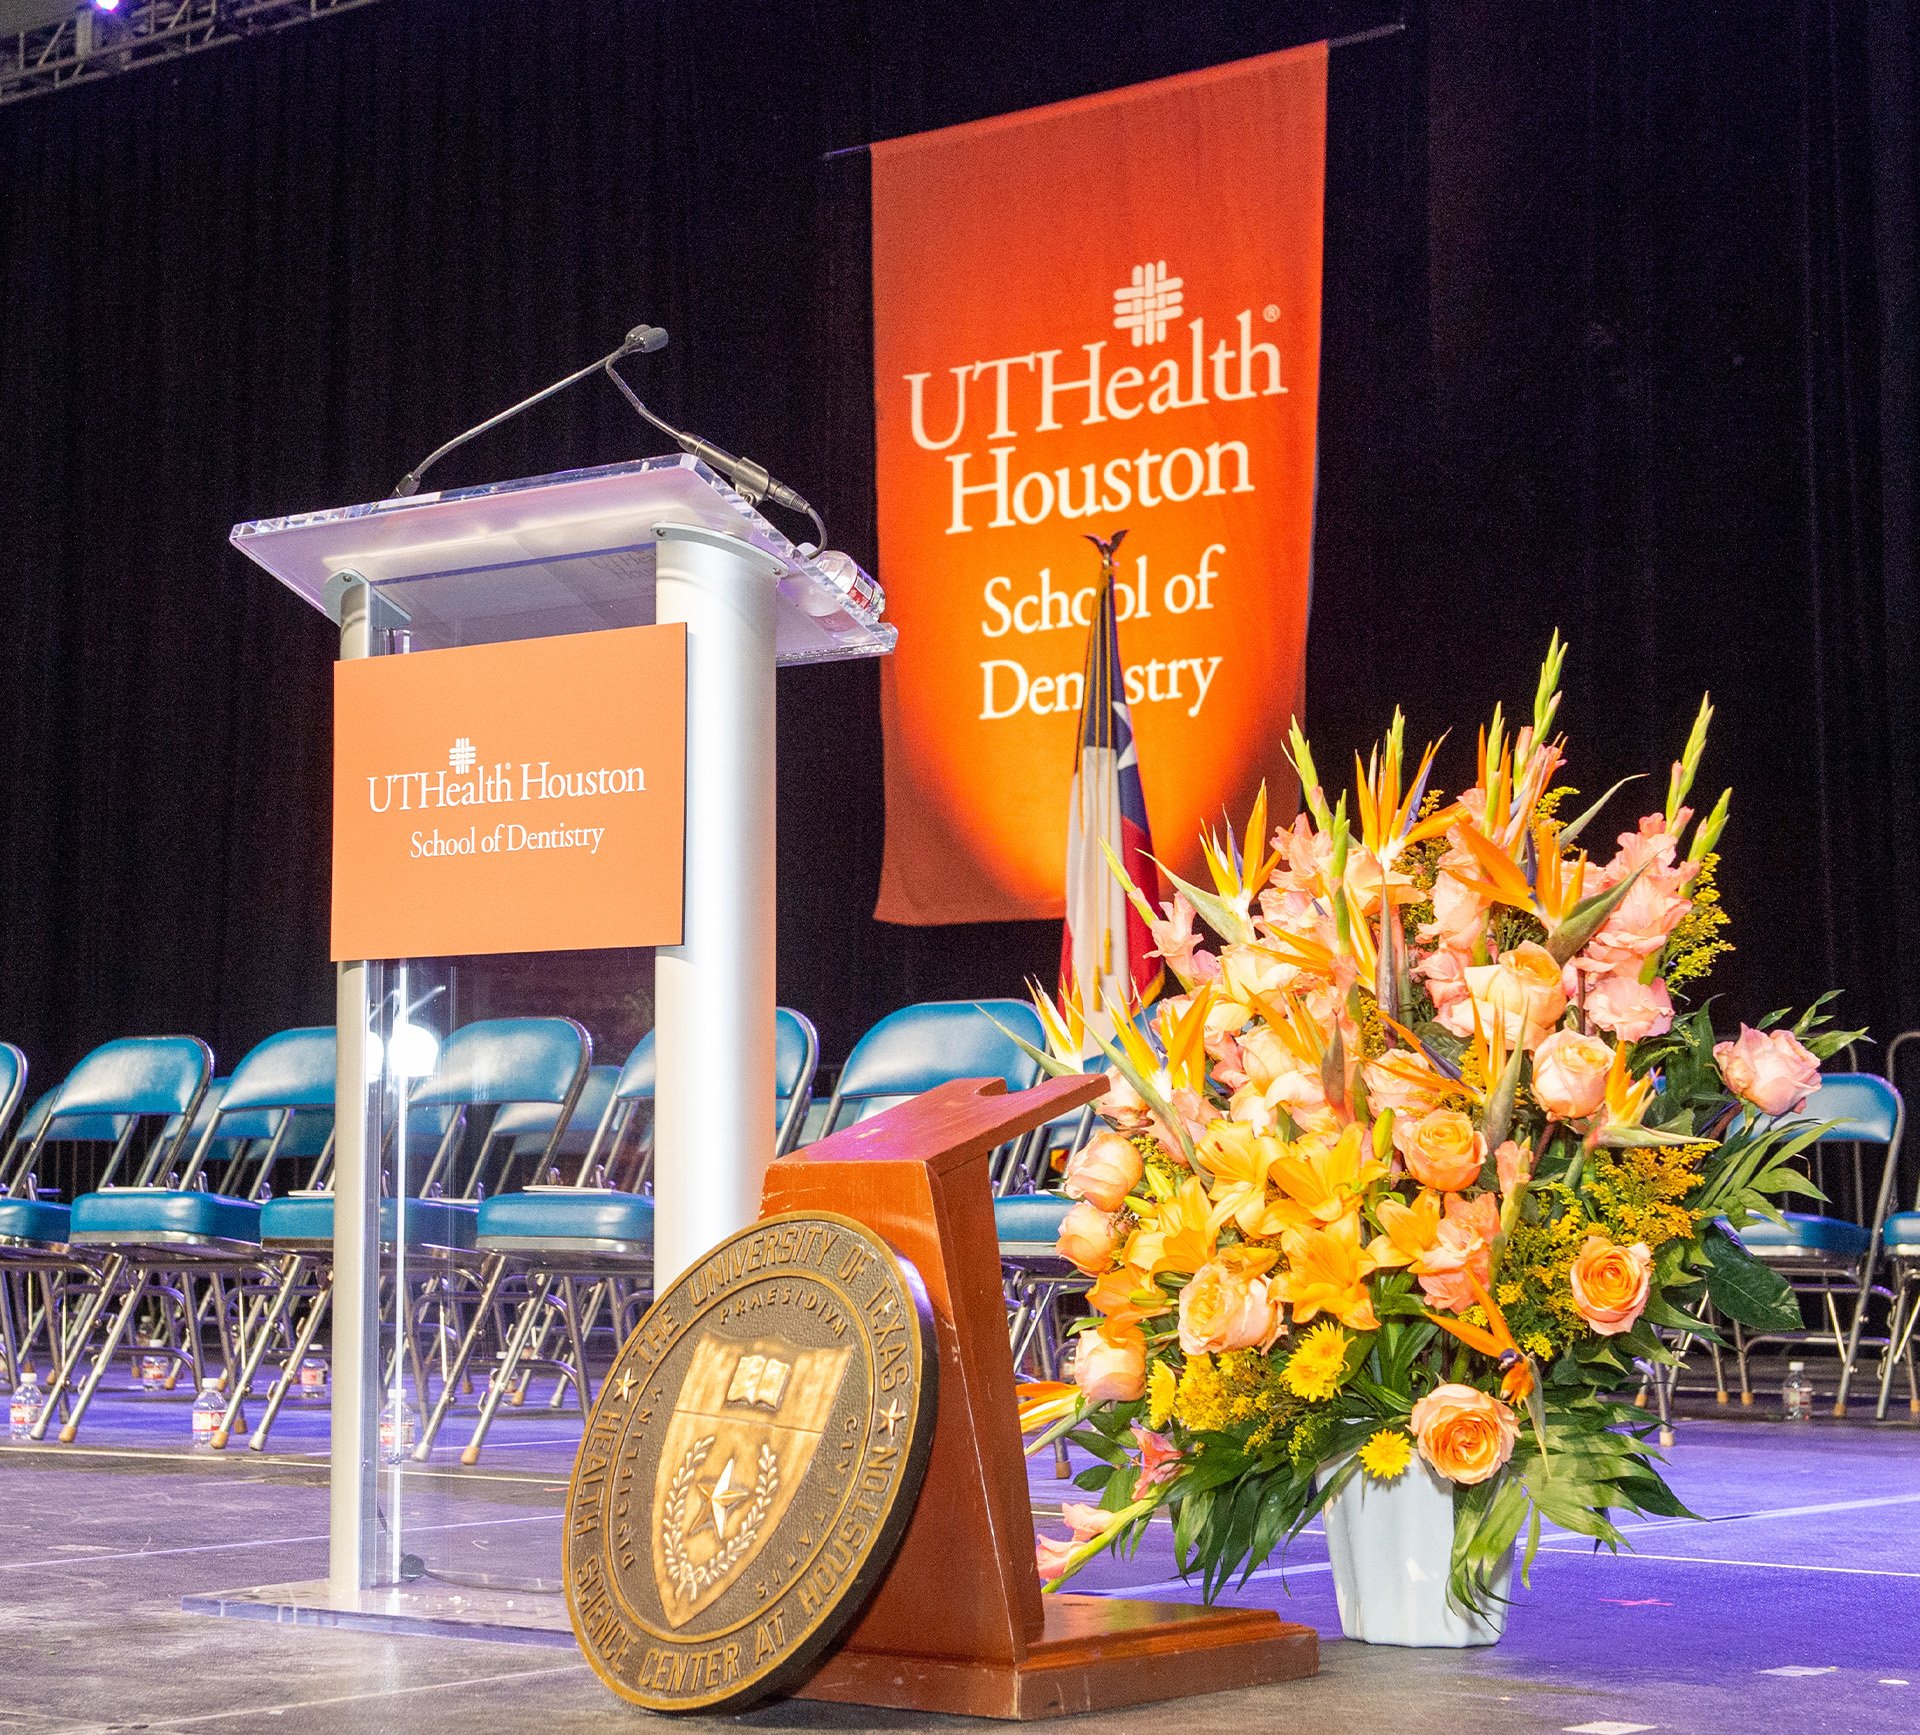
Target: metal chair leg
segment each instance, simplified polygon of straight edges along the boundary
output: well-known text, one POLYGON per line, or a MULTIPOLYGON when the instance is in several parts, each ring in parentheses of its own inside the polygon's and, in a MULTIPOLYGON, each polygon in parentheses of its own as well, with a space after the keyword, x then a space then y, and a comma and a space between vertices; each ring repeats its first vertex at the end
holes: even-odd
MULTIPOLYGON (((62 1426, 59 1436, 60 1444, 72 1443, 95 1391, 133 1318, 144 1289, 144 1276, 137 1276, 127 1292, 125 1302, 115 1316, 104 1341, 75 1396, 72 1409, 62 1426)), ((42 1440, 53 1413, 52 1394, 34 1428, 32 1438, 42 1440)))
MULTIPOLYGON (((78 1318, 68 1319, 65 1339, 58 1337, 53 1323, 49 1322, 49 1344, 55 1355, 54 1371, 39 1418, 31 1435, 34 1440, 43 1440, 50 1421, 72 1387, 73 1375, 99 1317, 107 1306, 126 1263, 123 1256, 116 1254, 109 1257, 101 1272, 99 1287, 82 1305, 78 1318)), ((141 1284, 136 1282, 132 1297, 137 1302, 141 1284)))
POLYGON ((211 1446, 224 1450, 242 1413, 242 1407, 278 1327, 290 1308, 303 1259, 301 1254, 292 1254, 281 1263, 281 1282, 270 1298, 264 1296, 251 1333, 242 1330, 243 1350, 240 1369, 230 1383, 227 1406, 211 1437, 211 1446))
POLYGON ((542 1274, 535 1281, 503 1349, 500 1365, 483 1400, 472 1437, 461 1453, 461 1464, 470 1466, 478 1461, 480 1450, 499 1404, 507 1389, 516 1363, 523 1352, 535 1318, 547 1301, 554 1281, 551 1274, 542 1274))
POLYGON ((286 1363, 269 1391, 260 1421, 248 1438, 248 1448, 253 1451, 264 1451, 271 1429, 298 1375, 299 1366, 307 1353, 330 1306, 332 1288, 330 1280, 318 1290, 303 1322, 292 1342, 286 1363))
POLYGON ((490 1257, 483 1281, 483 1287, 467 1329, 462 1335, 451 1365, 451 1370, 444 1383, 413 1453, 415 1462, 427 1462, 437 1434, 455 1399, 474 1346, 487 1321, 506 1273, 506 1261, 496 1253, 490 1257))

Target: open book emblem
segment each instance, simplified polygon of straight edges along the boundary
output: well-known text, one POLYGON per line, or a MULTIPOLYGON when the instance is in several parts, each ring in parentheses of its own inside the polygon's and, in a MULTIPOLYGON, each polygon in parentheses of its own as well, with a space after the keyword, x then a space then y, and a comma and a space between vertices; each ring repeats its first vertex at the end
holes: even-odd
POLYGON ((668 1623, 678 1628, 714 1601, 760 1553, 777 1529, 805 1476, 831 1415, 851 1349, 807 1349, 763 1340, 743 1345, 703 1333, 688 1365, 661 1450, 656 1478, 652 1531, 656 1581, 668 1623))

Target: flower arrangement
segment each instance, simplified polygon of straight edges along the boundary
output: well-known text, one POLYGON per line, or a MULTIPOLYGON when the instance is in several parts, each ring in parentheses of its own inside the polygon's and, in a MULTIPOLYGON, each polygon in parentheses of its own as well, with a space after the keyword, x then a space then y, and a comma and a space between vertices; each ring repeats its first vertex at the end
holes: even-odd
MULTIPOLYGON (((1646 1412, 1608 1396, 1635 1382, 1634 1364, 1673 1360, 1656 1329, 1711 1338, 1705 1303, 1756 1329, 1799 1324, 1787 1286, 1725 1232, 1812 1188, 1793 1161, 1820 1128, 1791 1118, 1817 1083, 1819 1062, 1856 1034, 1827 1029, 1821 1002, 1788 1027, 1783 1013, 1716 1043, 1707 1010, 1677 1007, 1728 947, 1713 874, 1730 791, 1698 823, 1686 802, 1707 739, 1708 703, 1670 774, 1665 803, 1597 855, 1585 843, 1619 786, 1571 817, 1556 718, 1564 647, 1554 636, 1527 724, 1511 733, 1498 710, 1479 738, 1477 781, 1450 801, 1430 787, 1435 745, 1406 779, 1400 715, 1333 806, 1297 725, 1289 743, 1305 811, 1269 836, 1262 792, 1241 840, 1203 838, 1212 890, 1182 881, 1160 909, 1127 885, 1181 991, 1152 1008, 1109 1006, 1103 1129, 1068 1161, 1059 1252, 1092 1281, 1069 1384, 1024 1388, 1023 1423, 1042 1445, 1067 1432, 1097 1459, 1064 1512, 1070 1537, 1039 1540, 1042 1576, 1057 1584, 1102 1549, 1136 1545, 1151 1514, 1170 1509, 1178 1560, 1211 1597, 1299 1531, 1355 1475, 1391 1482, 1419 1458, 1456 1491, 1451 1595, 1465 1609, 1484 1607, 1523 1530, 1530 1566, 1544 1519, 1620 1547, 1611 1512, 1687 1515, 1656 1469, 1646 1412)), ((1090 1028, 1083 1007, 1036 992, 1056 1072, 1075 1071, 1090 1028)))

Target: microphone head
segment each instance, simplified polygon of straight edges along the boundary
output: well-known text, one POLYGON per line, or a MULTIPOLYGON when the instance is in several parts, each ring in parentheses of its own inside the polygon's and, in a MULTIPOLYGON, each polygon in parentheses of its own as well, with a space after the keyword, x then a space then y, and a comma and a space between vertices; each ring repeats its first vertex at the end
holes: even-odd
POLYGON ((623 348, 629 353, 653 353, 665 347, 669 340, 666 330, 653 325, 641 324, 631 329, 624 339, 623 348))

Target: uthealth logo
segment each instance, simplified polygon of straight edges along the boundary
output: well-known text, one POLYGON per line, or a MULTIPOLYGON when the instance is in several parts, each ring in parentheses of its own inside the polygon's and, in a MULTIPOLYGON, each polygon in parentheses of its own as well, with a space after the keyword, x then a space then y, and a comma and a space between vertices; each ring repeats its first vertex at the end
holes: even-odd
POLYGON ((478 752, 469 737, 461 736, 453 742, 448 755, 449 769, 372 775, 368 777, 369 809, 380 814, 396 808, 401 812, 448 807, 478 807, 511 803, 639 793, 646 789, 644 767, 636 766, 554 770, 551 761, 498 762, 478 767, 478 752))
POLYGON ((946 535, 1102 515, 1256 490, 1253 455, 1243 438, 1163 444, 1149 431, 1158 418, 1209 406, 1286 395, 1279 343, 1256 335, 1256 321, 1275 322, 1279 307, 1243 308, 1230 317, 1225 333, 1210 338, 1205 314, 1189 317, 1185 282, 1158 259, 1132 267, 1129 282, 1112 290, 1112 328, 1127 332, 1135 350, 1163 346, 1176 322, 1183 323, 1187 341, 1136 365, 1107 355, 1112 338, 1082 343, 1080 359, 1062 366, 1063 347, 1040 349, 949 366, 942 382, 930 371, 904 374, 910 437, 921 451, 945 454, 951 506, 946 535), (1022 468, 1022 444, 1063 430, 1111 425, 1118 450, 1100 460, 1022 468), (1144 417, 1137 432, 1123 426, 1144 417))

